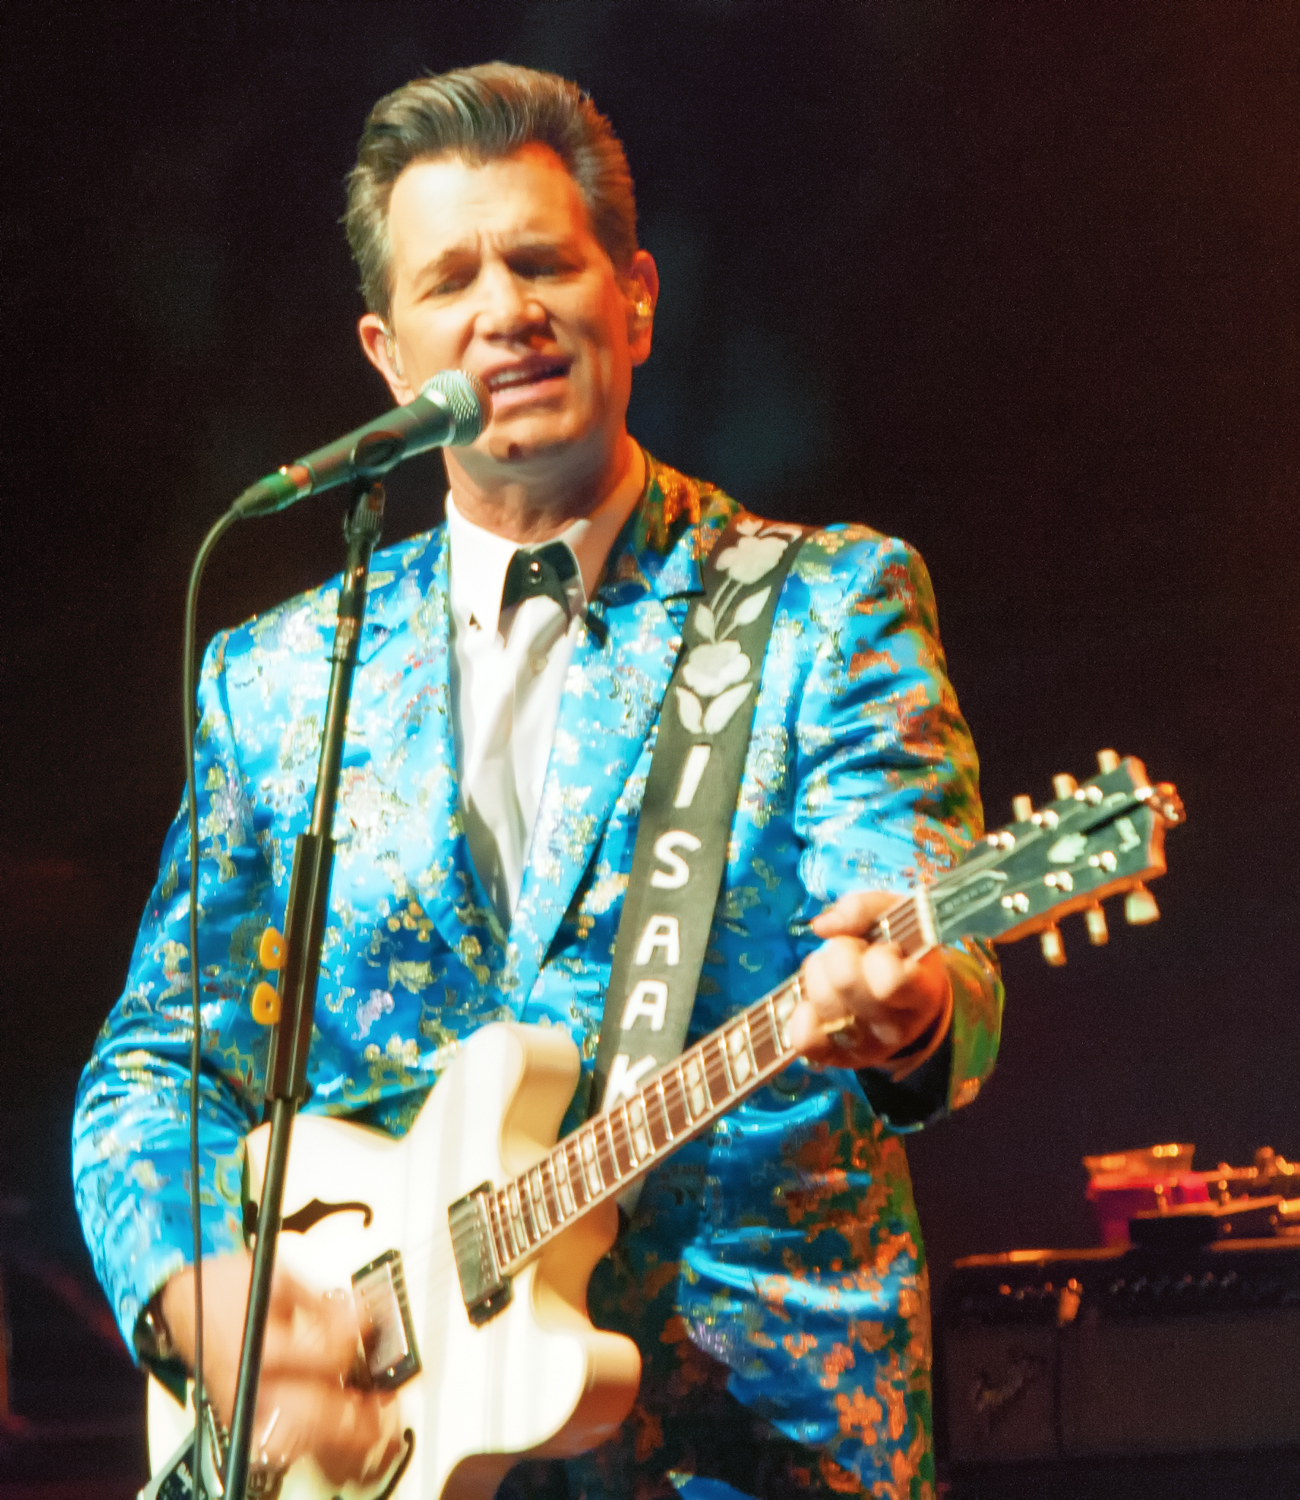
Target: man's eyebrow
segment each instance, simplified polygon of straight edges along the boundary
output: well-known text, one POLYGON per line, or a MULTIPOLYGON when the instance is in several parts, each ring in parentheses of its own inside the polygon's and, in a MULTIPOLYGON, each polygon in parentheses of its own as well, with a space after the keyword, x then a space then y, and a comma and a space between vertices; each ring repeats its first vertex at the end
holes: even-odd
POLYGON ((424 287, 439 280, 446 275, 476 264, 480 258, 476 246, 463 244, 444 248, 422 263, 411 274, 412 284, 417 287, 424 287))
POLYGON ((480 258, 477 247, 469 243, 444 247, 420 265, 416 274, 421 275, 453 265, 461 265, 468 261, 480 258))
MULTIPOLYGON (((575 248, 571 237, 542 231, 532 232, 524 229, 504 242, 500 248, 505 255, 537 253, 568 254, 575 248)), ((481 259, 481 247, 475 242, 470 241, 443 247, 413 273, 418 278, 438 274, 447 269, 458 268, 481 259)))
POLYGON ((529 251, 538 250, 556 252, 566 251, 576 243, 573 236, 540 230, 532 231, 524 229, 504 242, 502 246, 504 253, 509 254, 518 251, 529 251))

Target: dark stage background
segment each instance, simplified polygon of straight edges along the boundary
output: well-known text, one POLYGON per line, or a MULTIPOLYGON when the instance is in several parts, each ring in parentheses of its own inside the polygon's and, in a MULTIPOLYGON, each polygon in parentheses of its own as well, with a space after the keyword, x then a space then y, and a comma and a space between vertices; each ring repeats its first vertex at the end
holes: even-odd
MULTIPOLYGON (((1099 745, 1138 754, 1184 793, 1190 822, 1171 836, 1160 923, 1090 951, 1075 925, 1066 970, 1048 971, 1032 946, 1006 952, 1006 1034, 1000 1068, 979 1104, 916 1140, 911 1157, 937 1280, 955 1254, 1091 1241, 1080 1155, 1169 1139, 1197 1142, 1199 1165, 1246 1161, 1259 1144, 1299 1155, 1296 864, 1300 522, 1297 518, 1300 22, 1286 3, 1009 6, 906 3, 162 4, 25 6, 10 13, 6 75, 4 701, 2 853, 9 955, 0 1040, 0 1186, 9 1234, 88 1275, 72 1209, 66 1140, 77 1073, 122 977, 164 829, 180 798, 179 651, 185 570, 208 522, 252 478, 381 411, 386 398, 353 336, 360 303, 341 231, 342 180, 369 104, 416 73, 497 56, 561 70, 587 86, 624 136, 638 184, 643 236, 665 283, 651 364, 638 375, 631 426, 652 451, 776 516, 864 520, 918 544, 933 571, 951 671, 981 750, 988 820, 1005 820, 1013 792, 1046 796, 1052 771, 1089 775, 1099 745)), ((341 563, 335 504, 326 498, 234 533, 208 575, 203 635, 327 576, 341 563)), ((429 458, 393 477, 388 538, 423 529, 440 514, 440 464, 429 458)))

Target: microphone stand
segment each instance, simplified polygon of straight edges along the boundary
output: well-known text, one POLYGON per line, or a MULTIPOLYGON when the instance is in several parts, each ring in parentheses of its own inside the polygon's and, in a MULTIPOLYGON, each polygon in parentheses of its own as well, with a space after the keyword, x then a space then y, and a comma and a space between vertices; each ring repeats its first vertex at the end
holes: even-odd
POLYGON ((349 703, 365 606, 370 557, 381 533, 385 495, 383 484, 359 477, 353 488, 354 504, 343 526, 348 549, 339 598, 325 721, 312 815, 308 831, 297 838, 285 919, 286 960, 278 975, 280 1004, 269 1051, 265 1094, 272 1126, 258 1212, 256 1239, 227 1461, 225 1500, 245 1500, 256 1406, 292 1124, 297 1109, 309 1097, 306 1075, 334 851, 332 833, 349 703))

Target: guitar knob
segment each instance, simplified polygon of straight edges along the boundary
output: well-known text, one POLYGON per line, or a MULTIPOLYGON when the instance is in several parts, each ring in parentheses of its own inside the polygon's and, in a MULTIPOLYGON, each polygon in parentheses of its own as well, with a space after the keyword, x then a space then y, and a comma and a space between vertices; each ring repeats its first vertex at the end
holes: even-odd
POLYGON ((1065 800, 1071 798, 1077 789, 1078 784, 1075 778, 1067 773, 1059 773, 1053 777, 1054 796, 1059 800, 1065 800))
POLYGON ((258 955, 260 964, 267 970, 278 971, 284 967, 287 956, 287 945, 281 933, 273 927, 268 926, 263 933, 259 945, 258 955))
POLYGON ((1085 909, 1084 915, 1087 932, 1090 943, 1095 946, 1104 946, 1108 941, 1108 929, 1106 915, 1099 903, 1085 909))
POLYGON ((1057 967, 1062 966, 1067 962, 1062 938, 1058 928, 1054 925, 1043 930, 1040 934, 1040 943, 1043 957, 1050 966, 1057 967))
POLYGON ((1139 883, 1130 890, 1125 899, 1125 920, 1130 925, 1146 925, 1158 920, 1160 914, 1157 903, 1145 885, 1139 883))
POLYGON ((1120 764, 1120 757, 1117 752, 1112 749, 1102 749, 1097 752, 1097 762, 1101 773, 1107 773, 1118 769, 1120 764))
POLYGON ((1033 806, 1031 797, 1026 794, 1021 794, 1013 797, 1012 802, 1013 816, 1017 822, 1026 822, 1030 820, 1033 814, 1033 806))
POLYGON ((261 1025, 274 1025, 279 1019, 281 1006, 280 997, 275 987, 263 980, 256 988, 251 999, 251 1009, 254 1020, 261 1025))

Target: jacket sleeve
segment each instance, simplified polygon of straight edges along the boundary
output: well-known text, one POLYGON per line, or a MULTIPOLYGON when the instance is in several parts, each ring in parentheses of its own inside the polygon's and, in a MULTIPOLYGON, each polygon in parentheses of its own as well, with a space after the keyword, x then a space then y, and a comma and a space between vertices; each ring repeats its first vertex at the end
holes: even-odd
MULTIPOLYGON (((189 866, 187 809, 184 803, 165 840, 159 871, 137 938, 124 991, 99 1034, 78 1090, 73 1127, 73 1172, 77 1207, 97 1271, 129 1347, 136 1349, 137 1320, 151 1296, 192 1257, 188 1131, 191 1010, 188 923, 189 866)), ((267 918, 263 903, 271 883, 238 767, 220 666, 226 638, 218 636, 207 653, 200 682, 197 772, 200 824, 200 907, 203 1058, 200 1081, 201 1215, 205 1256, 242 1248, 241 1197, 242 1137, 260 1116, 266 1038, 248 1018, 246 995, 256 977, 256 949, 267 918)))
MULTIPOLYGON (((816 533, 805 543, 795 567, 809 589, 808 611, 815 629, 815 655, 800 707, 798 734, 799 785, 795 827, 804 844, 800 873, 809 897, 807 916, 853 889, 904 890, 949 869, 983 833, 976 753, 946 673, 929 576, 919 555, 903 543, 849 526, 816 533)), ((994 1065, 999 1038, 1003 993, 996 961, 989 946, 968 941, 943 948, 954 995, 948 1034, 932 1059, 896 1084, 872 1069, 858 1075, 876 1113, 895 1129, 913 1128, 945 1110, 971 1102, 994 1065)))

